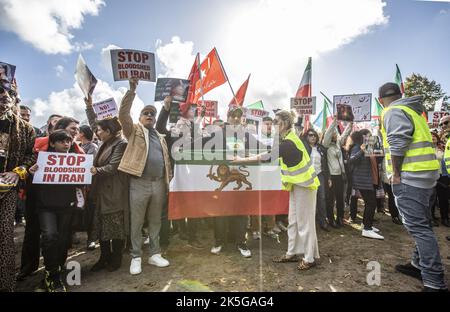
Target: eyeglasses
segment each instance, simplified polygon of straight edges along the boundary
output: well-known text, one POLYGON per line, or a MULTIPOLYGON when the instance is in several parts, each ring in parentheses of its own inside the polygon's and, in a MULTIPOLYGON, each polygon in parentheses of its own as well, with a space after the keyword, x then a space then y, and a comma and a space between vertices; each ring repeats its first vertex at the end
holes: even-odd
POLYGON ((313 133, 309 133, 308 136, 311 137, 315 137, 315 134, 313 133))
POLYGON ((446 121, 441 123, 440 122, 439 126, 448 125, 449 121, 446 121))
POLYGON ((156 113, 152 111, 145 111, 141 113, 141 115, 155 117, 156 113))

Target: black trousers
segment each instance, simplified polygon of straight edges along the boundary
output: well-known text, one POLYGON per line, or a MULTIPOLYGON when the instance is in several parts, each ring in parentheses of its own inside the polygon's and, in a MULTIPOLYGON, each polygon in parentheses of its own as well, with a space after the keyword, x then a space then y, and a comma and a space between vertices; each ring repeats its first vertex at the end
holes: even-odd
POLYGON ((41 231, 39 222, 39 218, 34 202, 34 198, 31 191, 27 195, 25 213, 25 217, 26 223, 23 243, 22 247, 21 260, 21 265, 20 272, 28 274, 33 272, 37 270, 39 266, 40 250, 40 235, 41 231))
POLYGON ((383 186, 388 198, 388 208, 392 218, 397 217, 399 217, 399 214, 398 209, 396 205, 394 196, 393 194, 391 185, 387 183, 383 183, 383 186))
POLYGON ((218 217, 214 218, 215 246, 220 246, 225 245, 228 237, 232 236, 231 237, 233 241, 237 244, 241 244, 246 243, 246 232, 248 217, 246 216, 231 216, 229 217, 218 217), (229 230, 230 236, 227 235, 228 231, 229 230))
POLYGON ((67 257, 67 253, 72 231, 71 227, 72 219, 72 212, 68 212, 67 209, 62 208, 61 211, 39 210, 39 219, 42 236, 41 238, 42 252, 44 260, 45 269, 50 272, 54 272, 58 270, 59 267, 64 265, 67 257))
POLYGON ((344 183, 343 179, 341 175, 331 175, 330 177, 332 184, 330 191, 330 201, 328 205, 327 212, 327 217, 330 223, 334 220, 334 211, 333 206, 336 201, 337 219, 338 221, 342 220, 344 216, 344 183))
MULTIPOLYGON (((449 202, 448 204, 449 197, 449 193, 448 195, 449 190, 447 186, 449 185, 449 177, 447 176, 440 176, 436 186, 437 200, 437 204, 440 210, 440 213, 441 221, 450 219, 449 218, 449 202)), ((432 214, 434 217, 435 209, 436 205, 432 205, 432 214)))
POLYGON ((374 217, 376 209, 376 194, 374 190, 359 190, 364 201, 365 207, 363 215, 363 222, 364 228, 365 230, 369 230, 372 228, 373 222, 374 217))

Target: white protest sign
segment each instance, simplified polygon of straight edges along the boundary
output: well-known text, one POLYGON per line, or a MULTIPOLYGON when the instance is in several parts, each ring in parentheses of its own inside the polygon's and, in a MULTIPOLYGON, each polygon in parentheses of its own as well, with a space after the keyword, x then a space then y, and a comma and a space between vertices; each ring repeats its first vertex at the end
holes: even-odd
POLYGON ((334 113, 338 113, 338 120, 362 122, 371 120, 371 104, 372 94, 369 93, 365 94, 341 95, 336 95, 333 97, 334 109, 334 113))
POLYGON ((432 124, 433 129, 434 128, 437 128, 442 117, 447 116, 449 116, 450 114, 449 112, 441 111, 435 111, 433 112, 428 112, 428 123, 432 124))
POLYGON ((75 76, 76 76, 76 80, 86 98, 93 93, 95 87, 97 83, 97 80, 91 72, 87 66, 81 54, 80 54, 77 62, 75 76))
POLYGON ((291 109, 295 110, 296 111, 297 115, 312 115, 316 113, 316 97, 302 97, 300 98, 291 98, 291 109))
POLYGON ((103 101, 96 103, 92 104, 97 117, 97 120, 101 120, 114 117, 118 115, 118 111, 116 103, 114 99, 115 98, 110 98, 103 101))
POLYGON ((93 155, 68 153, 39 152, 37 161, 38 169, 34 175, 33 182, 35 184, 80 184, 82 185, 91 184, 92 176, 90 169, 93 165, 93 155))
POLYGON ((137 78, 140 80, 155 82, 156 81, 155 64, 155 57, 153 53, 143 51, 119 49, 121 50, 110 50, 114 81, 128 80, 131 78, 137 78))

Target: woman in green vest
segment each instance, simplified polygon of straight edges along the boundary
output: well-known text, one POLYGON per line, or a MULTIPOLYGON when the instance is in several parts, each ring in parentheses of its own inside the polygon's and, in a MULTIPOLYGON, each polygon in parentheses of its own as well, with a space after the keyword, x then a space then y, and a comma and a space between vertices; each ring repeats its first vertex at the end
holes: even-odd
MULTIPOLYGON (((317 190, 320 184, 313 166, 307 151, 302 142, 293 130, 294 116, 287 111, 278 111, 273 123, 276 127, 279 138, 279 144, 277 149, 276 142, 269 156, 274 157, 277 151, 281 167, 281 178, 283 189, 290 192, 289 210, 288 243, 288 249, 286 253, 280 257, 276 257, 273 261, 279 263, 298 262, 298 270, 306 270, 316 265, 315 259, 319 259, 319 254, 315 223, 316 203, 316 198, 317 190), (302 259, 298 255, 303 255, 302 259)), ((266 153, 246 158, 236 158, 234 163, 243 163, 258 162, 268 158, 266 153)))

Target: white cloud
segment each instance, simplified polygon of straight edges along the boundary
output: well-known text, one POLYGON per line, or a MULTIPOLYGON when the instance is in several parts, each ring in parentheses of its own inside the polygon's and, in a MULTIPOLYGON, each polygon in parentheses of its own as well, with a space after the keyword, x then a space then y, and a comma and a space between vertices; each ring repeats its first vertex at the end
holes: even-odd
POLYGON ((113 44, 109 44, 109 45, 101 50, 101 64, 103 68, 111 73, 111 77, 112 76, 112 72, 111 59, 110 50, 116 49, 120 49, 122 48, 113 44))
POLYGON ((80 43, 78 42, 74 44, 74 51, 77 52, 81 52, 92 49, 94 46, 93 44, 86 42, 84 42, 80 43))
POLYGON ((62 77, 62 76, 64 72, 64 67, 62 65, 58 65, 56 66, 55 66, 56 76, 58 77, 62 77))
MULTIPOLYGON (((313 56, 313 76, 314 74, 314 60, 326 52, 334 50, 354 40, 359 36, 369 33, 374 27, 387 24, 388 18, 383 13, 384 2, 380 0, 344 0, 340 1, 328 0, 264 0, 244 1, 228 15, 224 14, 216 23, 226 26, 214 28, 209 35, 215 41, 210 44, 216 46, 235 92, 250 72, 252 74, 246 98, 246 105, 261 99, 267 109, 289 107, 289 99, 296 92, 309 56, 313 56)), ((178 37, 173 37, 170 43, 163 45, 161 41, 157 41, 157 56, 163 67, 163 76, 176 75, 187 76, 193 61, 195 52, 191 41, 182 42, 178 37)), ((204 98, 220 100, 220 111, 223 115, 232 96, 230 89, 227 84, 208 93, 204 98)), ((319 93, 318 88, 313 88, 315 95, 319 93)), ((204 55, 210 51, 200 51, 204 55)))
POLYGON ((180 36, 173 36, 170 43, 163 45, 161 40, 157 40, 156 45, 156 55, 162 66, 162 73, 158 76, 169 77, 182 78, 186 78, 189 74, 189 72, 194 61, 196 53, 193 53, 193 49, 194 43, 190 41, 181 42, 180 36))
POLYGON ((87 43, 71 43, 74 38, 70 31, 74 29, 80 29, 86 15, 90 15, 94 16, 98 15, 101 6, 106 4, 101 0, 73 0, 69 1, 47 0, 0 0, 0 30, 8 31, 16 33, 23 40, 31 44, 37 49, 49 54, 68 54, 75 50, 89 48, 92 46, 87 43))
MULTIPOLYGON (((56 114, 73 117, 81 121, 85 121, 86 120, 84 96, 77 83, 75 83, 71 88, 60 91, 55 91, 50 94, 47 99, 38 98, 27 104, 31 107, 33 116, 32 117, 32 121, 33 125, 40 126, 44 125, 49 115, 56 114)), ((126 88, 122 87, 114 89, 106 82, 99 80, 93 94, 93 99, 94 103, 108 98, 113 97, 119 107, 121 101, 127 90, 126 88)), ((132 108, 131 114, 134 120, 137 121, 140 111, 144 105, 144 102, 136 95, 132 108)))

